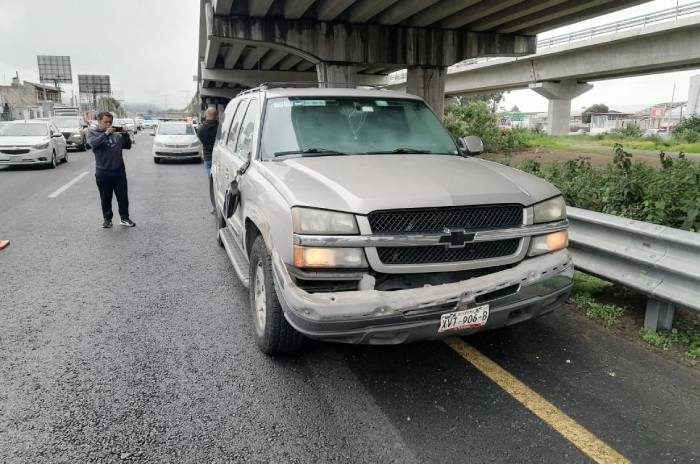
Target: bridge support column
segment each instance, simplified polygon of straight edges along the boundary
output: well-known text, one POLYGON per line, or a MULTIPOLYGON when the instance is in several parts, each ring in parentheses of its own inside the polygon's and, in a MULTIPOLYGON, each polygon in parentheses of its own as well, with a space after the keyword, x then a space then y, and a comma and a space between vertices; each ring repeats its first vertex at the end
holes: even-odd
POLYGON ((579 83, 574 80, 568 80, 557 82, 542 82, 530 84, 528 87, 549 100, 548 113, 547 133, 551 135, 568 135, 571 110, 571 99, 580 95, 593 88, 593 84, 583 83, 579 83))
POLYGON ((318 80, 321 82, 327 82, 328 84, 323 87, 334 87, 334 84, 338 86, 348 85, 349 86, 356 86, 357 65, 350 63, 321 62, 316 65, 318 80))
POLYGON ((447 68, 445 67, 414 66, 407 69, 406 92, 423 98, 436 114, 441 118, 443 117, 444 109, 446 74, 447 68))

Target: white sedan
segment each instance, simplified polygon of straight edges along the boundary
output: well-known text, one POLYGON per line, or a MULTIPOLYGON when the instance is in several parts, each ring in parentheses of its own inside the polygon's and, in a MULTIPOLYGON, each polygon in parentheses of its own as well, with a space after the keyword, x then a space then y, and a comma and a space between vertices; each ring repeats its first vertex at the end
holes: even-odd
POLYGON ((192 125, 185 122, 161 122, 157 127, 153 147, 153 157, 155 163, 159 163, 163 159, 187 159, 201 161, 203 154, 203 150, 202 145, 198 138, 192 125))
POLYGON ((0 126, 0 165, 17 165, 42 164, 54 169, 59 161, 68 162, 66 139, 56 126, 49 121, 43 120, 22 120, 8 122, 0 126))

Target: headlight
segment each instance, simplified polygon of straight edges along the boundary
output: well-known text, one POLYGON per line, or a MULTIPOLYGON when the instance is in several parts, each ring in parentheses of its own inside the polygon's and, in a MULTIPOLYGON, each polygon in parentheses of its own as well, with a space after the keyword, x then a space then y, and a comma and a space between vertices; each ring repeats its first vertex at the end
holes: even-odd
POLYGON ((70 137, 73 138, 80 138, 81 136, 82 135, 78 132, 73 132, 70 137))
POLYGON ((566 219, 566 207, 565 202, 562 196, 559 196, 535 205, 534 206, 534 223, 538 223, 551 222, 566 219))
POLYGON ((155 145, 153 146, 158 147, 162 147, 164 146, 163 143, 157 142, 153 144, 155 145))
POLYGON ((568 230, 562 230, 545 235, 537 236, 532 238, 528 255, 531 256, 535 256, 559 250, 568 247, 568 230))
POLYGON ((32 147, 36 149, 44 149, 48 148, 50 143, 47 140, 47 142, 40 144, 33 145, 32 147))
POLYGON ((358 234, 359 230, 354 215, 346 213, 299 207, 292 208, 293 227, 294 233, 301 234, 313 234, 317 235, 326 234, 334 235, 351 234, 358 234))
POLYGON ((294 245, 294 265, 298 268, 352 268, 367 267, 367 263, 365 259, 364 252, 361 248, 335 248, 305 247, 294 245))
POLYGON ((202 144, 199 142, 194 142, 190 144, 190 148, 196 148, 200 146, 202 144))

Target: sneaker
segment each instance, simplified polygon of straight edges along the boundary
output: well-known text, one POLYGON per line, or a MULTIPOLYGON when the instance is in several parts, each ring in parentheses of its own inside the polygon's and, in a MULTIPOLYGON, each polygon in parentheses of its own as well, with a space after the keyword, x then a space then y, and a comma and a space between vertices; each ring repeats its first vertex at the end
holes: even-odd
POLYGON ((108 219, 104 219, 102 226, 104 228, 111 228, 112 226, 112 221, 108 219))
POLYGON ((127 218, 128 219, 122 219, 121 218, 120 223, 122 226, 131 227, 135 227, 136 224, 134 222, 127 218))

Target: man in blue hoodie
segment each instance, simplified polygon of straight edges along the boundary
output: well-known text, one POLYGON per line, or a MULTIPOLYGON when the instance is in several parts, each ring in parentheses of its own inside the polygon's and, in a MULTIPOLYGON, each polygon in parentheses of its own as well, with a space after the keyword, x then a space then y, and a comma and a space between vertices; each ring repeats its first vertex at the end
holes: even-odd
POLYGON ((98 116, 98 127, 88 131, 88 142, 91 146, 95 156, 96 166, 96 182, 100 194, 103 217, 103 229, 112 227, 113 212, 112 207, 112 197, 116 195, 120 219, 120 224, 127 227, 134 227, 135 223, 129 219, 129 208, 125 167, 121 150, 131 148, 131 140, 127 131, 119 133, 112 127, 113 117, 109 112, 100 112, 98 116))

